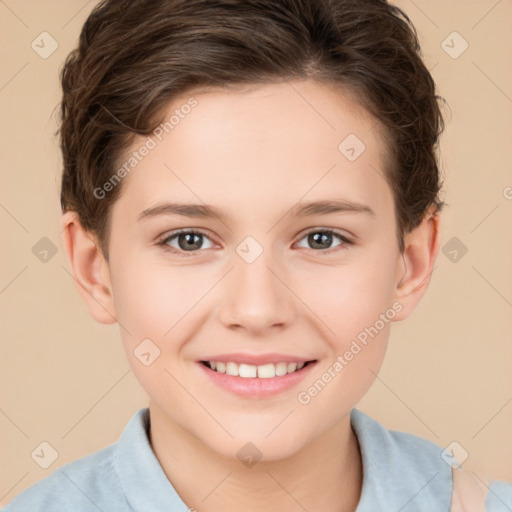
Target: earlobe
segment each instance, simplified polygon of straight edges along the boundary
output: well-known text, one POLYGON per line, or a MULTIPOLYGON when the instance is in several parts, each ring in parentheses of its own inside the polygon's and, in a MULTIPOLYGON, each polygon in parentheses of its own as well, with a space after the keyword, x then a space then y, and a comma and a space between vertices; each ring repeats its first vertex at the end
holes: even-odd
POLYGON ((408 317, 414 310, 427 290, 440 247, 440 214, 435 208, 431 208, 424 217, 419 226, 405 236, 405 249, 400 256, 401 262, 397 268, 397 283, 395 289, 395 299, 401 303, 404 308, 394 320, 399 321, 408 317))
POLYGON ((63 247, 77 287, 89 310, 94 319, 100 323, 111 324, 116 322, 115 310, 111 284, 109 266, 92 234, 84 230, 75 212, 67 212, 63 214, 61 222, 63 247))

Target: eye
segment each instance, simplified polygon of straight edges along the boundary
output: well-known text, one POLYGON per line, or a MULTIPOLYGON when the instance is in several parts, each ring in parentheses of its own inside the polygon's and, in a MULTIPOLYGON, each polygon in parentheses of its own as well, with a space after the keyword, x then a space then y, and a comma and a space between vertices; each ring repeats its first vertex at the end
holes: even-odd
POLYGON ((333 241, 333 237, 339 239, 342 243, 336 245, 335 247, 342 245, 351 245, 352 243, 348 238, 334 230, 330 229, 316 229, 308 232, 301 240, 306 239, 307 243, 314 249, 325 250, 332 248, 331 245, 333 241))
MULTIPOLYGON (((181 256, 187 256, 187 253, 199 253, 201 248, 206 249, 213 247, 213 243, 206 233, 198 230, 182 230, 172 233, 167 236, 157 244, 181 256), (203 247, 205 239, 209 242, 209 246, 203 247)), ((306 240, 312 249, 316 249, 323 252, 329 249, 343 245, 351 245, 352 243, 349 239, 342 234, 332 229, 317 229, 307 232, 300 241, 306 240), (332 247, 333 238, 337 238, 342 242, 332 247)))
POLYGON ((195 252, 199 252, 198 249, 200 249, 203 244, 205 239, 209 241, 211 245, 205 248, 211 248, 213 244, 208 236, 201 231, 191 230, 180 230, 182 231, 175 232, 166 237, 160 242, 157 243, 163 246, 167 246, 171 248, 172 252, 178 253, 195 252), (177 247, 172 244, 176 243, 177 247))

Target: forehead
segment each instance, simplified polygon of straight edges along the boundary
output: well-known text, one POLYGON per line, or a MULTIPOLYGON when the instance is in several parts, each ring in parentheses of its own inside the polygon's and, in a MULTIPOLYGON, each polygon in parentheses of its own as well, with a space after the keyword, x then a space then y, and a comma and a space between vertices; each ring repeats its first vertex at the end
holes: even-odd
MULTIPOLYGON (((366 202, 389 200, 390 191, 383 177, 387 155, 380 124, 346 92, 309 81, 301 81, 247 86, 235 88, 199 88, 174 99, 162 113, 162 123, 150 137, 155 145, 137 164, 124 180, 120 202, 129 203, 132 209, 142 210, 160 201, 177 200, 231 206, 239 211, 261 206, 263 200, 269 207, 284 202, 296 202, 306 195, 309 201, 327 194, 333 199, 337 194, 366 202)), ((148 139, 142 137, 135 139, 125 159, 148 139)))

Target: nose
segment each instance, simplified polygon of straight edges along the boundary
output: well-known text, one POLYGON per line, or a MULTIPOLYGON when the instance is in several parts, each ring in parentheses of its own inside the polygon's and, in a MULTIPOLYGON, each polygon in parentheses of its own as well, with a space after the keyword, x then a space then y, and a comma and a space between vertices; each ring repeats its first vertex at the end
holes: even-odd
POLYGON ((287 286, 285 275, 267 255, 265 250, 254 262, 248 263, 235 254, 234 259, 234 267, 225 280, 221 298, 220 315, 221 322, 229 329, 245 330, 249 333, 255 335, 261 335, 273 329, 283 328, 292 324, 294 311, 293 294, 287 286))

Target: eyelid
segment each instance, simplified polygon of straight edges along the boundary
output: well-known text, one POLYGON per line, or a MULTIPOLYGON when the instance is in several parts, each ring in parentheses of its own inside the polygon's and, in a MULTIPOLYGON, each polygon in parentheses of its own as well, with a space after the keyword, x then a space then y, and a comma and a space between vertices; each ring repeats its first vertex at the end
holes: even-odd
MULTIPOLYGON (((156 245, 165 245, 172 238, 182 233, 195 234, 199 234, 203 236, 209 240, 213 243, 216 243, 211 236, 207 232, 202 229, 198 228, 181 228, 183 229, 172 230, 168 232, 157 238, 156 245)), ((194 252, 200 252, 199 250, 194 252)))
POLYGON ((335 228, 324 227, 320 226, 321 227, 317 227, 309 229, 304 232, 300 235, 300 239, 312 233, 321 232, 328 232, 334 234, 351 242, 352 242, 352 239, 350 235, 335 228))

